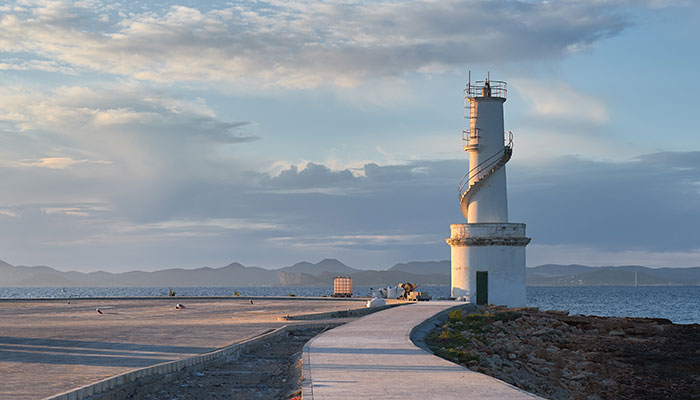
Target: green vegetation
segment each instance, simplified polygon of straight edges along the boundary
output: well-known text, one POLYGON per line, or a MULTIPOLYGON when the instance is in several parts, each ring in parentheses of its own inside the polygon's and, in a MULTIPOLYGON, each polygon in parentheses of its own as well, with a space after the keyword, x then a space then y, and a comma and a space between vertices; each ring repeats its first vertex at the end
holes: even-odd
POLYGON ((463 364, 479 360, 479 356, 472 354, 465 349, 474 340, 484 341, 483 334, 488 331, 494 329, 491 325, 497 321, 508 322, 519 318, 521 314, 513 311, 474 313, 464 315, 460 308, 449 313, 447 322, 442 326, 432 331, 426 338, 426 342, 431 350, 437 355, 446 359, 463 364))

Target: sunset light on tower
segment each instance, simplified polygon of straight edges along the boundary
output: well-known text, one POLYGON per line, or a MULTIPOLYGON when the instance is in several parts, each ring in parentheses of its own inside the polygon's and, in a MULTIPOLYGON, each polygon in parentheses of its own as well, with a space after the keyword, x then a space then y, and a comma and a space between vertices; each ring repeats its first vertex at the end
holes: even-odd
POLYGON ((525 247, 531 240, 525 236, 525 223, 508 223, 508 212, 505 165, 513 155, 513 133, 504 130, 503 109, 507 94, 507 82, 485 80, 472 83, 470 77, 465 92, 465 116, 468 121, 468 129, 463 131, 464 150, 469 153, 469 168, 459 184, 459 196, 461 211, 467 220, 467 224, 451 224, 451 237, 446 241, 451 247, 451 296, 482 304, 502 304, 512 306, 524 306, 526 301, 525 292, 525 247))

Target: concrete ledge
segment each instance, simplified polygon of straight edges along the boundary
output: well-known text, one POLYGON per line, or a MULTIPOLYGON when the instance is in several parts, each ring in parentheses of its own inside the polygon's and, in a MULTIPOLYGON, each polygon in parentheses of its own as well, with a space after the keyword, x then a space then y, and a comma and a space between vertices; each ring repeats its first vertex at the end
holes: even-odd
POLYGON ((61 297, 39 298, 0 298, 0 302, 42 302, 65 301, 119 301, 142 300, 223 300, 243 300, 247 301, 252 300, 288 300, 292 301, 296 300, 309 301, 346 301, 351 302, 366 301, 371 298, 354 297, 350 298, 320 297, 275 296, 140 296, 138 297, 61 297))
POLYGON ((302 356, 302 383, 301 381, 302 389, 302 399, 308 399, 313 400, 313 381, 311 371, 310 354, 309 347, 311 343, 314 339, 313 338, 303 345, 302 356))
POLYGON ((396 304, 390 304, 382 306, 369 308, 350 309, 346 310, 318 313, 306 314, 290 315, 278 317, 278 321, 301 320, 314 320, 334 318, 338 318, 359 317, 390 308, 402 305, 408 303, 398 303, 396 304))
POLYGON ((129 396, 128 392, 137 393, 140 387, 147 386, 160 385, 176 379, 188 369, 199 369, 207 363, 236 358, 242 351, 260 347, 269 341, 289 332, 308 329, 336 327, 344 323, 312 323, 300 325, 290 326, 286 325, 241 342, 237 342, 212 352, 142 368, 137 369, 68 391, 47 397, 43 400, 81 400, 97 395, 101 398, 110 399, 120 399, 129 396), (116 390, 120 391, 110 396, 108 392, 116 390))

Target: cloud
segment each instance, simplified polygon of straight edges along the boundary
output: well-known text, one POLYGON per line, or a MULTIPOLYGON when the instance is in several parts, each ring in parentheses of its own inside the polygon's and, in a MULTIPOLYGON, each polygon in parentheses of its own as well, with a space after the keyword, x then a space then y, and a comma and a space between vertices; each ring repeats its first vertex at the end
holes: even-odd
POLYGON ((121 83, 97 85, 92 87, 63 86, 47 90, 40 90, 23 86, 0 86, 0 108, 5 112, 0 117, 6 127, 5 131, 14 133, 4 139, 10 141, 4 145, 4 159, 25 155, 16 165, 64 169, 81 164, 114 164, 120 167, 147 173, 154 168, 171 167, 175 156, 183 166, 200 157, 210 157, 213 147, 248 142, 259 139, 254 135, 246 133, 243 129, 249 123, 244 121, 223 121, 202 103, 184 101, 167 95, 156 89, 121 83))
POLYGON ((78 204, 68 207, 41 207, 40 209, 44 214, 49 215, 63 215, 68 216, 87 217, 92 216, 96 214, 103 213, 111 210, 107 207, 103 205, 91 205, 78 204))
MULTIPOLYGON (((207 10, 178 6, 152 11, 118 13, 99 2, 74 3, 58 1, 27 6, 23 1, 6 10, 0 18, 0 47, 12 54, 30 54, 49 63, 36 68, 69 68, 73 70, 95 71, 157 82, 190 81, 228 81, 241 85, 310 88, 323 84, 352 88, 365 79, 401 76, 411 72, 432 73, 476 63, 492 64, 528 60, 556 59, 588 47, 599 40, 617 34, 627 25, 626 19, 615 13, 617 6, 604 2, 569 1, 557 2, 450 0, 316 2, 271 0, 262 2, 238 3, 230 7, 207 10)), ((24 68, 33 64, 14 63, 24 68)))
POLYGON ((586 160, 574 157, 563 157, 538 164, 521 164, 511 170, 510 200, 511 216, 528 222, 528 228, 534 243, 546 245, 571 245, 596 248, 604 252, 637 251, 662 252, 695 251, 698 247, 694 232, 695 227, 700 221, 700 152, 664 152, 644 155, 620 162, 586 160))
POLYGON ((296 165, 292 165, 287 169, 283 170, 276 176, 272 177, 265 175, 262 176, 262 185, 278 188, 311 189, 315 188, 334 187, 343 185, 352 184, 358 180, 348 169, 333 171, 324 165, 308 162, 301 171, 296 165))
POLYGON ((37 160, 25 160, 18 163, 23 166, 38 167, 48 168, 55 169, 65 169, 70 168, 76 165, 88 163, 89 164, 109 164, 109 161, 76 160, 72 159, 69 157, 48 157, 44 158, 41 158, 37 160))
POLYGON ((302 249, 326 249, 331 248, 341 250, 390 251, 394 251, 398 248, 402 248, 419 245, 432 245, 444 243, 442 239, 430 234, 395 234, 391 235, 383 234, 362 234, 358 235, 299 236, 287 237, 274 237, 267 239, 271 243, 282 246, 291 246, 302 249))
POLYGON ((128 82, 117 84, 101 84, 91 86, 62 86, 43 90, 24 85, 0 86, 0 102, 2 130, 0 136, 0 169, 6 189, 0 195, 0 206, 20 206, 37 202, 57 204, 70 210, 74 204, 97 202, 113 208, 115 217, 127 220, 156 221, 168 218, 180 208, 193 207, 173 199, 183 187, 209 184, 223 179, 232 184, 248 179, 240 173, 256 163, 243 157, 233 157, 231 147, 257 140, 257 136, 248 132, 248 121, 222 120, 202 100, 188 101, 169 95, 158 89, 128 82))
POLYGON ((8 209, 0 209, 0 216, 15 218, 21 217, 20 216, 20 215, 13 211, 8 209))
POLYGON ((581 121, 596 124, 605 124, 609 119, 609 113, 605 104, 601 99, 577 91, 563 81, 536 81, 528 79, 518 79, 511 82, 512 87, 516 89, 518 93, 532 104, 532 111, 538 117, 544 117, 573 122, 581 121))
MULTIPOLYGON (((150 182, 151 187, 127 186, 132 202, 125 202, 111 188, 119 177, 101 175, 106 182, 81 179, 74 184, 81 198, 100 190, 105 203, 74 202, 12 205, 3 193, 0 203, 18 217, 2 219, 0 235, 7 238, 3 254, 10 259, 37 253, 61 265, 139 265, 150 262, 162 267, 164 263, 183 266, 226 263, 233 258, 247 263, 271 266, 279 262, 324 257, 339 257, 355 265, 373 267, 390 265, 398 261, 449 259, 449 247, 444 243, 450 224, 463 222, 458 203, 456 185, 465 168, 464 160, 414 161, 401 165, 365 164, 366 175, 353 175, 347 170, 333 170, 320 163, 310 163, 304 168, 289 168, 274 177, 257 171, 244 180, 209 178, 200 170, 164 185, 150 182)), ((630 262, 660 266, 689 266, 698 249, 695 231, 700 219, 700 152, 646 154, 623 162, 593 161, 567 156, 535 163, 514 161, 508 165, 510 221, 527 223, 532 242, 529 265, 548 262, 606 264, 630 262)), ((57 173, 45 168, 30 169, 32 173, 57 173)), ((68 180, 57 183, 73 188, 68 180)))

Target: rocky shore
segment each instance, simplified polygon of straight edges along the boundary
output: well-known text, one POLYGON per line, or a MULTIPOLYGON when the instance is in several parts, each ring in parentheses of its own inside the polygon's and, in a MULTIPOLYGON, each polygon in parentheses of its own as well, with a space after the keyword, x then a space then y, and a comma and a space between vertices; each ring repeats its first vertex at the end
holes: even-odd
POLYGON ((435 354, 548 399, 700 399, 700 324, 678 325, 664 319, 622 318, 573 315, 559 311, 542 311, 532 308, 481 307, 471 314, 457 310, 451 313, 447 322, 427 336, 426 341, 435 354))

